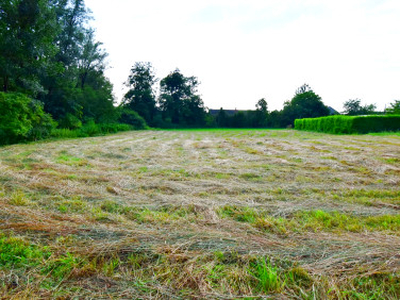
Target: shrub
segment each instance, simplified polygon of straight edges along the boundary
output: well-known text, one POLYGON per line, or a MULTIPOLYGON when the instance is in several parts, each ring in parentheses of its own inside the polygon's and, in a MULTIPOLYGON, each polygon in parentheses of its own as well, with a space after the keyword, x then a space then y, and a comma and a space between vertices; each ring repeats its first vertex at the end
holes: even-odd
POLYGON ((81 127, 82 127, 82 123, 80 119, 76 116, 70 113, 67 113, 64 118, 61 119, 59 123, 60 127, 74 130, 72 129, 77 129, 81 127))
POLYGON ((50 136, 53 128, 57 127, 57 124, 52 118, 50 114, 45 113, 43 109, 43 105, 40 101, 32 100, 29 105, 32 113, 32 127, 27 136, 28 140, 38 140, 46 138, 50 136))
POLYGON ((121 109, 120 115, 119 122, 133 126, 133 128, 138 130, 142 129, 146 129, 148 127, 144 119, 136 112, 132 110, 124 108, 125 109, 121 109))
POLYGON ((25 141, 42 139, 50 135, 52 130, 56 124, 53 120, 50 115, 44 112, 42 103, 32 99, 23 94, 17 93, 6 93, 0 92, 0 144, 7 144, 25 141))
POLYGON ((299 119, 295 120, 295 129, 302 130, 316 131, 337 134, 351 134, 355 133, 362 134, 372 132, 395 131, 400 131, 400 115, 372 115, 370 116, 333 116, 317 118, 299 119))

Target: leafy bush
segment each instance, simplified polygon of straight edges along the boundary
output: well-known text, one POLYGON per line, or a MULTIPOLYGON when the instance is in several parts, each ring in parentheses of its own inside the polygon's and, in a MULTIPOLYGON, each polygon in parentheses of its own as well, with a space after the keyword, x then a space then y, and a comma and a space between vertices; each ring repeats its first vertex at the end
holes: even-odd
POLYGON ((400 115, 372 115, 370 116, 332 116, 316 118, 299 119, 295 120, 295 129, 301 130, 305 130, 339 134, 362 134, 371 132, 400 131, 400 115))
POLYGON ((25 95, 18 93, 6 93, 0 92, 0 144, 7 144, 25 141, 42 139, 50 135, 52 130, 56 124, 53 120, 50 115, 45 113, 41 102, 33 100, 25 95))
POLYGON ((61 119, 59 123, 60 127, 74 130, 72 129, 77 129, 81 127, 82 127, 82 123, 80 119, 76 116, 70 113, 67 113, 64 118, 61 119))
POLYGON ((144 119, 136 112, 132 110, 124 108, 125 109, 121 109, 120 114, 119 122, 133 126, 133 128, 138 130, 142 129, 146 129, 148 127, 144 119))

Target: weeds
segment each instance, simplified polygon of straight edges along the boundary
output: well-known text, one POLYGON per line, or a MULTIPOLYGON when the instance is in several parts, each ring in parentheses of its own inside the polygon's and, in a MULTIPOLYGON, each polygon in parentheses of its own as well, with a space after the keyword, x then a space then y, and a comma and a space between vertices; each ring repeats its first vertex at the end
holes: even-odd
POLYGON ((253 209, 245 207, 225 206, 217 210, 218 214, 223 217, 228 217, 240 222, 244 222, 252 224, 256 228, 275 233, 285 234, 288 232, 305 232, 310 231, 314 232, 321 231, 329 232, 336 231, 362 232, 363 231, 389 231, 396 235, 400 227, 400 215, 364 216, 357 216, 345 214, 337 212, 328 212, 320 210, 310 211, 300 211, 284 218, 271 216, 265 211, 256 211, 253 209))
POLYGON ((260 293, 278 293, 282 290, 284 286, 284 282, 280 275, 277 267, 272 266, 270 262, 263 259, 259 259, 250 265, 249 271, 257 281, 259 283, 256 285, 260 293))
POLYGON ((0 269, 6 268, 7 269, 12 269, 34 267, 45 261, 50 255, 46 248, 41 249, 41 248, 35 245, 29 243, 18 237, 9 236, 9 237, 0 234, 0 269))

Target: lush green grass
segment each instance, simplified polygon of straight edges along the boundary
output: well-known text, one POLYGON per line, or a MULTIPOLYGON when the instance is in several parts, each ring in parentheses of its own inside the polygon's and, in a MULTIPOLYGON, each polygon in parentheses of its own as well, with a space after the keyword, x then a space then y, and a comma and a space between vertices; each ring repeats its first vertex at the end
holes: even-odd
POLYGON ((0 269, 13 269, 34 267, 40 264, 45 262, 50 256, 50 252, 45 248, 41 248, 36 245, 31 244, 18 237, 8 236, 1 234, 0 237, 0 269))
POLYGON ((328 232, 337 231, 361 232, 368 231, 372 232, 379 231, 388 231, 397 232, 400 228, 400 215, 362 216, 357 216, 335 212, 328 212, 320 210, 308 211, 300 211, 284 217, 275 217, 266 212, 245 207, 225 206, 220 208, 217 212, 221 217, 228 217, 240 222, 247 222, 257 228, 268 232, 286 234, 290 232, 296 233, 300 233, 309 231, 314 232, 323 231, 328 232))

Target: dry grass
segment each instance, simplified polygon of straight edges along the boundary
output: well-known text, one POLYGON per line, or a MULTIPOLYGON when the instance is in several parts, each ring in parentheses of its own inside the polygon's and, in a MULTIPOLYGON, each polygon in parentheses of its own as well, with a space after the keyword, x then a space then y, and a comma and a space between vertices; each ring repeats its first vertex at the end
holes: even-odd
POLYGON ((0 250, 21 248, 10 260, 26 257, 26 263, 10 265, 0 261, 0 297, 11 298, 51 297, 134 298, 226 298, 271 296, 275 298, 388 299, 400 297, 400 186, 400 136, 338 136, 292 131, 238 130, 196 131, 149 131, 124 133, 111 136, 1 147, 0 155, 0 250))

